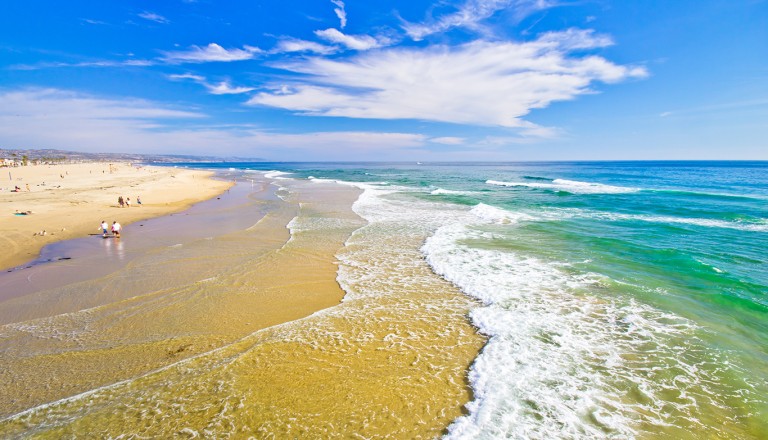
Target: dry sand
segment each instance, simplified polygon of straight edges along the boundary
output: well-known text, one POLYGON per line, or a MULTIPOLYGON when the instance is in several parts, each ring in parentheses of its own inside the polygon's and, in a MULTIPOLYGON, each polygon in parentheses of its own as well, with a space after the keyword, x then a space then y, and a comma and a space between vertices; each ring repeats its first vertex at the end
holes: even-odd
POLYGON ((230 187, 232 183, 210 179, 211 172, 164 167, 134 166, 128 163, 91 162, 87 163, 52 165, 34 165, 0 169, 0 269, 13 267, 34 259, 46 244, 95 233, 101 221, 106 220, 110 226, 114 220, 124 225, 140 220, 183 210, 196 202, 210 198, 230 187), (120 208, 117 203, 119 195, 131 199, 131 208, 120 208), (32 212, 28 215, 16 215, 17 212, 32 212), (143 204, 136 203, 139 196, 143 204), (13 191, 16 186, 20 188, 19 192, 13 191))

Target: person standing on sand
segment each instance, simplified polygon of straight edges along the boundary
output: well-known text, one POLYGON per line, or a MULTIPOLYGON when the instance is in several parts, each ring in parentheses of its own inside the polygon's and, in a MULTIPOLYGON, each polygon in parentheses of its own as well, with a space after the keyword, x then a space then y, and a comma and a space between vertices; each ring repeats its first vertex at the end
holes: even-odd
POLYGON ((112 232, 114 236, 118 238, 120 237, 121 225, 116 221, 114 221, 112 225, 112 232))
POLYGON ((140 196, 137 196, 137 204, 140 205, 142 204, 140 196))
POLYGON ((106 221, 104 220, 102 220, 101 224, 100 228, 101 227, 103 233, 103 237, 106 237, 108 232, 108 225, 106 221))
POLYGON ((130 197, 126 198, 126 207, 130 208, 130 198, 128 198, 130 197))
POLYGON ((118 204, 120 208, 121 206, 121 209, 124 205, 124 201, 122 196, 119 196, 118 199, 118 204))

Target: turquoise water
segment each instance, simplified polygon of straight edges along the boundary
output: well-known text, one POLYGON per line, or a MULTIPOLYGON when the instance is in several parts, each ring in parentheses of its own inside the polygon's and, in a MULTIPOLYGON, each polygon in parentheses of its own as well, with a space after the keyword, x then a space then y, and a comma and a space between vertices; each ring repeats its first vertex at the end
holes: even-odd
POLYGON ((474 363, 469 378, 476 398, 467 406, 468 413, 449 426, 447 438, 493 438, 630 437, 659 434, 667 438, 702 437, 758 438, 768 430, 768 162, 603 162, 592 163, 433 164, 311 164, 261 163, 187 164, 234 173, 276 170, 286 178, 342 181, 364 188, 365 218, 385 222, 391 216, 435 225, 421 252, 434 271, 483 303, 469 317, 489 341, 474 363))

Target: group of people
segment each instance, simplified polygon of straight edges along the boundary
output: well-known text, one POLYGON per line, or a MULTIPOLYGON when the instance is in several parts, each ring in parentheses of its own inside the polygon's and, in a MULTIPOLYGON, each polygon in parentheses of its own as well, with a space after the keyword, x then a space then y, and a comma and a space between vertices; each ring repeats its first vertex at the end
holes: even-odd
MULTIPOLYGON (((124 207, 130 207, 131 203, 131 201, 129 197, 127 198, 123 198, 123 196, 119 196, 118 199, 118 203, 119 207, 123 208, 124 207)), ((142 204, 140 196, 137 196, 137 197, 136 201, 138 205, 142 204)))
MULTIPOLYGON (((120 237, 121 227, 120 223, 114 221, 111 227, 111 231, 112 235, 118 238, 120 237)), ((101 223, 100 228, 102 231, 103 237, 107 237, 109 230, 109 226, 107 222, 103 220, 101 223)))

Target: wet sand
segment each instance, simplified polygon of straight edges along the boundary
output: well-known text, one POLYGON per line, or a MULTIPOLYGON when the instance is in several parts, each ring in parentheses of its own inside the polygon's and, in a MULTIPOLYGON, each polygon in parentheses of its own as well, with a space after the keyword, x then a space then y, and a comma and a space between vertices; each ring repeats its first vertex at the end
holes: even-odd
MULTIPOLYGON (((366 224, 350 209, 360 192, 352 187, 296 181, 257 182, 254 190, 243 184, 192 211, 160 221, 181 221, 139 231, 137 223, 125 231, 125 248, 106 274, 95 272, 69 284, 10 298, 0 304, 0 349, 4 354, 0 363, 0 414, 7 416, 29 410, 0 422, 0 435, 51 438, 84 435, 115 437, 125 434, 155 437, 185 436, 364 437, 432 438, 440 434, 470 398, 465 373, 484 341, 467 322, 466 315, 473 303, 451 285, 433 274, 425 263, 409 269, 424 280, 420 285, 402 285, 397 295, 371 298, 345 297, 336 280, 340 258, 374 245, 386 246, 387 237, 352 234, 366 224), (183 231, 174 243, 160 242, 168 230, 183 231), (147 242, 128 245, 128 238, 136 236, 147 242), (68 400, 31 409, 60 399, 68 400)), ((80 258, 39 264, 28 271, 87 260, 90 243, 59 251, 81 252, 80 258)), ((377 261, 351 269, 361 281, 377 261)), ((410 237, 412 251, 417 253, 423 237, 410 237)))

